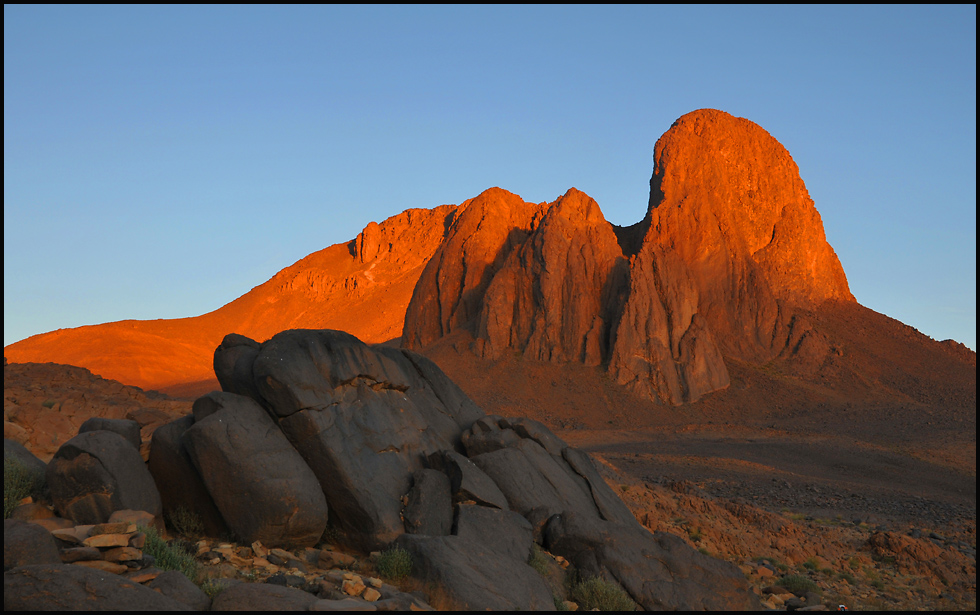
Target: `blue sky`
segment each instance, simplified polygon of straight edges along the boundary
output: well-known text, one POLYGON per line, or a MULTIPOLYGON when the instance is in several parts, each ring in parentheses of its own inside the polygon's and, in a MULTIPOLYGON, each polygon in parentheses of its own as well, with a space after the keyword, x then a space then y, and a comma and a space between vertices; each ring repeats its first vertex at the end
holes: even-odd
POLYGON ((4 6, 4 345, 52 329, 119 320, 193 316, 219 308, 312 251, 353 238, 370 220, 382 220, 407 208, 459 203, 494 185, 532 201, 551 201, 572 186, 591 194, 614 224, 632 224, 645 214, 654 143, 678 116, 701 107, 718 108, 758 123, 787 147, 797 163, 858 301, 939 339, 953 338, 976 349, 976 7, 64 7, 4 6))

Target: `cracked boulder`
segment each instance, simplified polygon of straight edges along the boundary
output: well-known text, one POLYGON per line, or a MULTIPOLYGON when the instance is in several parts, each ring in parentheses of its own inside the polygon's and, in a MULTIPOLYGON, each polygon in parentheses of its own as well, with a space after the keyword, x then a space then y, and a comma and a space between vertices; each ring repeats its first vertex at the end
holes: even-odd
POLYGON ((111 431, 98 430, 79 434, 61 446, 47 468, 46 477, 55 509, 59 516, 74 520, 77 524, 96 524, 106 522, 115 510, 142 510, 159 517, 162 511, 159 492, 137 448, 123 436, 111 431))
POLYGON ((195 423, 180 436, 184 446, 228 527, 246 544, 258 541, 267 546, 302 547, 315 545, 327 524, 328 507, 316 476, 278 428, 274 420, 252 399, 231 393, 213 392, 195 401, 194 407, 195 423))
POLYGON ((436 451, 459 448, 461 433, 484 414, 433 362, 412 352, 384 346, 368 346, 347 333, 329 330, 287 330, 256 346, 240 336, 225 340, 215 353, 216 374, 223 387, 250 394, 277 422, 285 435, 317 477, 331 511, 331 524, 341 529, 352 545, 367 550, 379 549, 404 532, 401 498, 411 490, 413 473, 424 468, 424 459, 436 451))

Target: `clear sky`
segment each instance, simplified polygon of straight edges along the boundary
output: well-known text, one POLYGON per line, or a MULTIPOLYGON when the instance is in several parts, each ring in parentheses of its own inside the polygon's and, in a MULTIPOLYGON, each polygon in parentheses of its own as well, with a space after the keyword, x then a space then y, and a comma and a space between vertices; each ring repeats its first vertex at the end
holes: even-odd
POLYGON ((798 165, 858 301, 908 324, 937 339, 953 338, 976 349, 976 6, 900 7, 4 7, 4 345, 49 330, 118 320, 189 317, 217 309, 311 252, 353 238, 367 224, 411 208, 461 202, 497 185, 532 201, 550 201, 574 186, 595 198, 611 223, 632 224, 645 214, 654 143, 676 118, 697 108, 716 108, 755 121, 786 146, 798 165))

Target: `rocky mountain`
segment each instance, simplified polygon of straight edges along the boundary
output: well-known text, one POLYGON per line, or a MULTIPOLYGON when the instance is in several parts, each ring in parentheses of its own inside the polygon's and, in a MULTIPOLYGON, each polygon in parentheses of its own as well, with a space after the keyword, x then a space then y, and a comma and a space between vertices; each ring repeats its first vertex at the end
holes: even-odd
POLYGON ((575 364, 589 367, 641 399, 672 405, 696 402, 731 386, 734 370, 761 370, 774 386, 818 384, 824 397, 859 393, 866 398, 930 396, 926 389, 963 389, 955 395, 975 404, 975 353, 917 336, 909 345, 903 326, 856 304, 839 261, 825 237, 820 217, 789 153, 760 126, 720 111, 699 109, 678 119, 656 144, 649 202, 643 220, 627 228, 608 223, 595 200, 573 188, 552 203, 529 203, 502 189, 492 188, 458 206, 411 210, 367 227, 356 239, 312 254, 226 306, 202 316, 174 320, 126 321, 41 334, 4 348, 10 362, 55 362, 83 366, 109 379, 189 397, 216 388, 210 354, 228 332, 262 340, 290 328, 342 329, 369 343, 396 342, 434 358, 471 395, 480 386, 481 374, 514 357, 567 370, 575 364), (466 374, 460 349, 483 360, 483 367, 466 374), (925 372, 911 367, 924 361, 930 365, 925 372))

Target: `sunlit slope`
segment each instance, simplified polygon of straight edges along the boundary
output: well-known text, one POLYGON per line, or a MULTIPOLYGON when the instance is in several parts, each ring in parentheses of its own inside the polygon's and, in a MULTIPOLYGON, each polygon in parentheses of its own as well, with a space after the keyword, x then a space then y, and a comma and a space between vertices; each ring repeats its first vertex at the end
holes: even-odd
POLYGON ((280 271, 275 277, 214 312, 191 318, 145 321, 129 320, 55 331, 38 335, 5 347, 4 354, 9 362, 53 362, 84 367, 106 378, 149 389, 192 392, 211 388, 213 381, 212 352, 226 334, 236 332, 261 341, 280 331, 293 328, 331 328, 345 330, 368 342, 382 342, 401 336, 405 311, 423 267, 442 240, 448 220, 455 212, 455 206, 442 206, 430 210, 410 209, 379 224, 371 223, 355 240, 323 249, 280 271))

